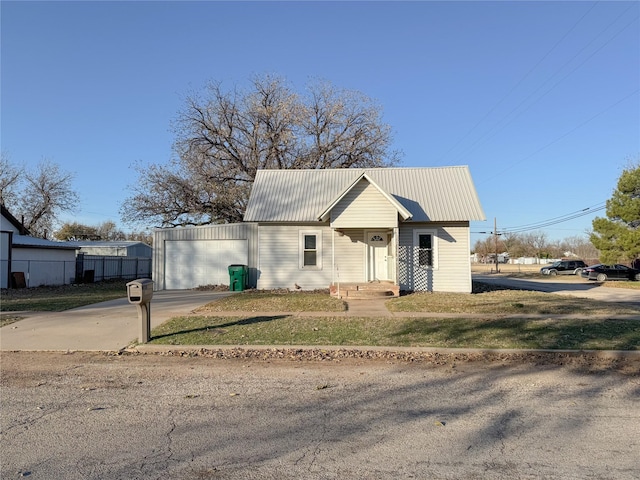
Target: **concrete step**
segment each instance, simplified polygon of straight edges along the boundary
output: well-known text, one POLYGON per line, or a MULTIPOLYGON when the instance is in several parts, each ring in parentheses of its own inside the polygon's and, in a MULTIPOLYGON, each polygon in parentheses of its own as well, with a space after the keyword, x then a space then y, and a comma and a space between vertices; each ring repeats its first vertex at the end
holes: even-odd
POLYGON ((360 298, 358 299, 367 298, 376 298, 393 297, 395 292, 389 290, 385 290, 375 289, 377 290, 369 289, 360 289, 354 290, 350 289, 345 291, 341 291, 341 296, 347 298, 360 298))
POLYGON ((330 285, 330 291, 332 296, 343 298, 375 298, 396 297, 400 294, 398 286, 390 282, 365 282, 361 283, 343 283, 339 285, 330 285))

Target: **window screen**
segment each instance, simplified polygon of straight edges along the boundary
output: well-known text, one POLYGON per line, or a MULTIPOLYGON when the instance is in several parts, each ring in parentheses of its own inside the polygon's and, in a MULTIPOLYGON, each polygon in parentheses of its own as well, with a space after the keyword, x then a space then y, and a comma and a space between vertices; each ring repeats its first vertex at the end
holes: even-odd
POLYGON ((433 266, 433 256, 432 235, 428 234, 421 234, 417 236, 419 240, 418 251, 419 265, 424 266, 433 266))

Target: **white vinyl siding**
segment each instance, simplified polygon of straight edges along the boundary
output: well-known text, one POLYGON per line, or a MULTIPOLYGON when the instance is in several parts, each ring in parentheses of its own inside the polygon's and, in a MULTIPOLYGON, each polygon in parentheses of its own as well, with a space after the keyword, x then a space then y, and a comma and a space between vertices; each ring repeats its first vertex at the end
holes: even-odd
POLYGON ((370 229, 381 228, 392 228, 398 226, 398 211, 380 191, 366 180, 362 178, 331 211, 331 226, 335 228, 366 228, 370 229))
POLYGON ((365 263, 366 257, 366 245, 364 242, 364 230, 341 230, 342 236, 337 232, 334 234, 335 266, 334 282, 360 282, 365 281, 366 269, 365 263))
POLYGON ((327 227, 274 224, 261 224, 258 230, 259 256, 257 289, 284 288, 297 289, 296 285, 305 290, 326 288, 330 285, 332 276, 331 267, 331 230, 327 227), (318 232, 323 247, 319 259, 322 269, 300 268, 300 240, 302 231, 311 231, 318 232))
POLYGON ((469 250, 470 252, 469 228, 467 222, 458 222, 452 225, 436 224, 425 224, 413 227, 409 226, 400 226, 400 235, 398 271, 400 286, 402 290, 421 291, 462 292, 467 293, 471 292, 471 280, 469 250), (435 262, 437 260, 437 268, 425 268, 417 266, 417 247, 416 243, 417 233, 425 231, 434 233, 435 262))

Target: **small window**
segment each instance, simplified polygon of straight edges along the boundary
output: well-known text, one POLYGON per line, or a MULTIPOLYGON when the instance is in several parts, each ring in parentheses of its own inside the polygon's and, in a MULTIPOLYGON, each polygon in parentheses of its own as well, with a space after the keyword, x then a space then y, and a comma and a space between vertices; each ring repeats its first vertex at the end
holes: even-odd
POLYGON ((414 242, 415 254, 414 261, 416 265, 423 268, 438 269, 437 242, 436 230, 416 230, 414 233, 414 242))
POLYGON ((302 269, 321 269, 321 232, 317 231, 300 231, 300 256, 299 267, 302 269))
POLYGON ((304 235, 304 239, 303 266, 317 266, 317 244, 315 235, 304 235))
POLYGON ((419 265, 433 267, 433 257, 432 236, 429 234, 419 234, 418 238, 419 238, 418 252, 419 258, 419 265))

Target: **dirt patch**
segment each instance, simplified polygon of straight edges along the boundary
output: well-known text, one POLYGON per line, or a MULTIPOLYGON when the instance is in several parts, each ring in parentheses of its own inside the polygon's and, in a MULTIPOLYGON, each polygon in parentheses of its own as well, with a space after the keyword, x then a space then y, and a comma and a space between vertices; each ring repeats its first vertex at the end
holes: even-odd
MULTIPOLYGON (((35 385, 52 376, 74 375, 74 370, 89 366, 107 367, 112 364, 125 364, 133 369, 143 369, 147 373, 156 367, 173 365, 189 368, 195 364, 211 363, 220 368, 227 364, 253 363, 276 367, 280 364, 337 365, 352 366, 378 362, 417 366, 423 368, 455 368, 463 365, 480 369, 524 365, 539 367, 564 367, 582 373, 618 373, 627 376, 640 377, 640 355, 609 352, 504 352, 498 351, 450 353, 446 352, 403 351, 341 348, 331 349, 268 348, 264 349, 240 348, 219 348, 182 349, 178 348, 158 353, 143 353, 135 351, 113 352, 1 352, 0 361, 2 366, 1 385, 35 385)), ((103 372, 103 378, 93 378, 94 382, 111 385, 110 370, 106 368, 93 373, 103 372)))

